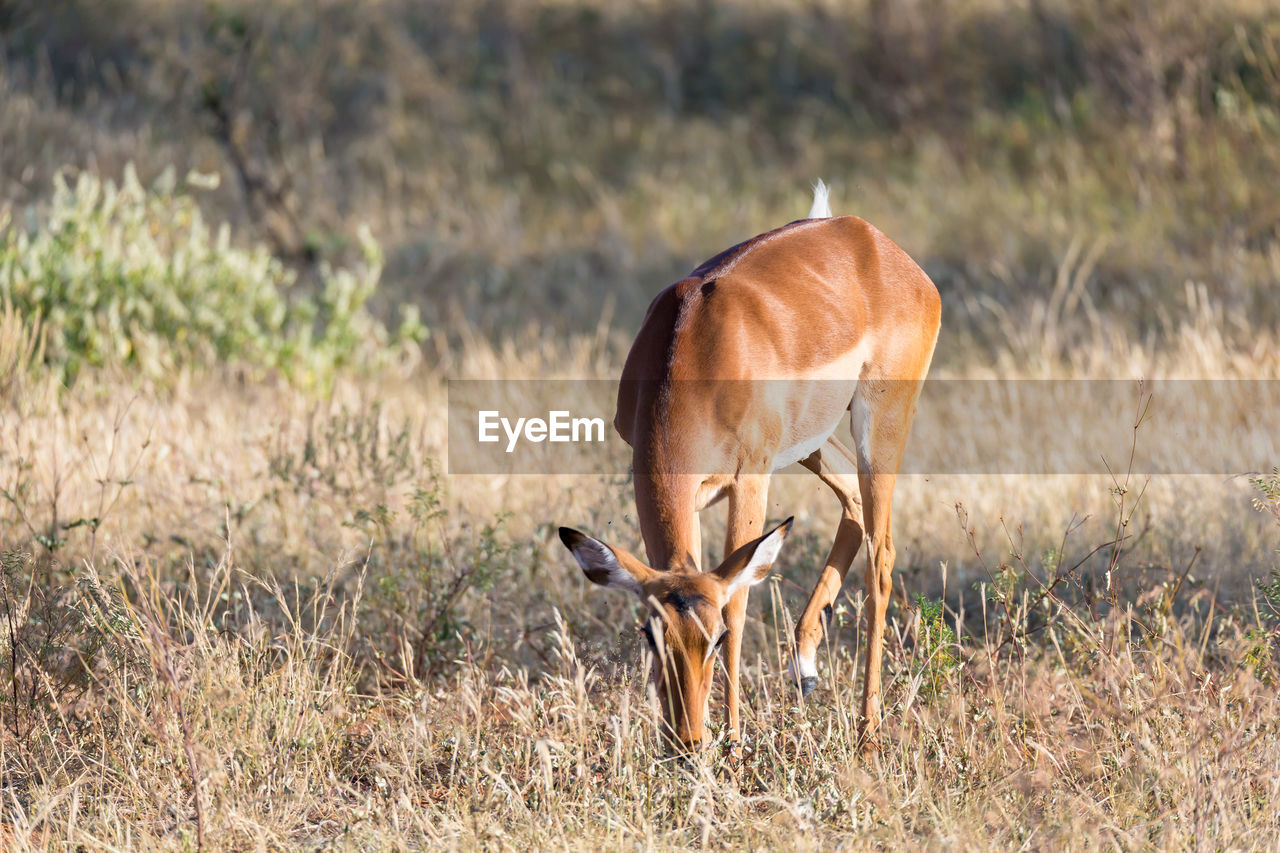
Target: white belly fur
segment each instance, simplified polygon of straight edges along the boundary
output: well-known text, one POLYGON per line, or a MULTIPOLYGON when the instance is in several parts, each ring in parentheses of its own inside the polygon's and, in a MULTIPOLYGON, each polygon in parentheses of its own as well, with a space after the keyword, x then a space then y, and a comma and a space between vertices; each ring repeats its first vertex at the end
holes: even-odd
POLYGON ((820 448, 832 434, 839 423, 843 414, 843 410, 830 427, 817 436, 785 449, 776 454, 773 461, 772 470, 776 471, 798 461, 805 459, 820 448))
POLYGON ((834 414, 820 423, 817 431, 800 428, 794 423, 789 431, 794 443, 776 453, 771 470, 775 471, 806 458, 821 447, 837 428, 854 397, 859 377, 867 356, 867 347, 864 342, 842 357, 805 377, 795 377, 810 380, 837 381, 850 381, 849 397, 834 406, 834 414))

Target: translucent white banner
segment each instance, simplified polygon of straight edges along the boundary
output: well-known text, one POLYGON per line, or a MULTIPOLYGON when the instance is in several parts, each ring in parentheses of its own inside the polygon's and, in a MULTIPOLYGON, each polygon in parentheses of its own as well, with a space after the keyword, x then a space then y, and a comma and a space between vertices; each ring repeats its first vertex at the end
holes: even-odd
MULTIPOLYGON (((923 388, 900 472, 906 474, 1103 474, 1131 469, 1140 474, 1231 474, 1268 470, 1280 463, 1280 380, 929 380, 923 388)), ((613 426, 619 383, 605 380, 456 380, 449 383, 449 438, 447 468, 451 474, 520 474, 627 473, 632 453, 613 426)), ((740 400, 754 395, 791 400, 851 392, 854 382, 769 380, 689 383, 677 393, 740 400)), ((847 410, 832 434, 855 449, 847 410)), ((732 417, 712 427, 731 435, 752 433, 751 424, 731 423, 732 417)), ((708 423, 672 424, 673 429, 703 430, 708 423)), ((728 472, 691 470, 680 473, 711 474, 728 472)))

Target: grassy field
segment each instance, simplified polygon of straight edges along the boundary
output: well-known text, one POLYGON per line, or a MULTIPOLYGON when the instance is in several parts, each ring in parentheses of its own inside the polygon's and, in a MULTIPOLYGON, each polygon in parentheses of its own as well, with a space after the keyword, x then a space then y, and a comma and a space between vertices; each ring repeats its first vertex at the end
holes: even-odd
MULTIPOLYGON (((834 208, 874 221, 924 265, 945 298, 935 377, 1279 379, 1280 17, 1267 2, 935 0, 841 3, 514 0, 474 3, 19 2, 0 5, 0 844, 6 849, 455 849, 1270 848, 1280 830, 1280 481, 1263 469, 1229 476, 913 475, 900 479, 893 512, 898 565, 886 648, 885 749, 866 759, 855 748, 862 557, 847 584, 820 659, 823 685, 805 702, 785 676, 791 631, 833 535, 839 507, 815 477, 777 477, 769 514, 798 519, 773 578, 751 598, 744 658, 746 757, 730 763, 719 743, 683 761, 663 751, 631 600, 591 588, 553 533, 569 523, 643 554, 627 470, 576 476, 455 476, 445 472, 447 379, 616 378, 646 302, 658 289, 725 245, 804 214, 815 177, 834 185, 834 208)), ((1047 428, 1088 421, 1093 412, 1042 412, 1047 428)), ((704 517, 704 542, 722 539, 723 509, 704 517)), ((717 685, 712 733, 723 738, 717 685)))

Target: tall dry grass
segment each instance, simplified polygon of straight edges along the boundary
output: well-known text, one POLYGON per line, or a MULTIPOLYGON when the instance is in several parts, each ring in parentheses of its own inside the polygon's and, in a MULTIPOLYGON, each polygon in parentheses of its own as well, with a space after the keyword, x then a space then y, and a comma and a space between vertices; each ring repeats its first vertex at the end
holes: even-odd
MULTIPOLYGON (((746 677, 751 747, 744 761, 730 766, 716 750, 685 762, 669 758, 656 744, 657 716, 643 700, 643 669, 633 661, 610 663, 584 651, 584 641, 559 613, 541 637, 547 660, 537 673, 465 662, 449 680, 394 692, 360 690, 363 676, 352 660, 356 598, 339 604, 326 584, 279 618, 257 614, 253 601, 292 599, 290 590, 247 580, 229 553, 203 582, 168 592, 141 568, 130 569, 138 596, 103 628, 120 662, 101 674, 70 725, 54 714, 32 715, 21 738, 6 734, 7 847, 17 850, 75 844, 98 848, 292 849, 308 847, 495 849, 722 848, 828 849, 839 844, 977 848, 1111 846, 1185 850, 1186 846, 1267 847, 1276 832, 1276 691, 1238 663, 1251 647, 1239 623, 1216 629, 1192 615, 1169 622, 1156 637, 1137 637, 1115 622, 1115 650, 1092 649, 1087 633, 1057 619, 1027 648, 1013 651, 957 619, 967 663, 934 673, 916 623, 895 622, 888 644, 888 746, 870 762, 857 756, 854 731, 856 648, 830 653, 831 689, 804 704, 780 676, 774 650, 759 656, 746 677), (234 602, 218 620, 220 596, 234 602)), ((1203 595, 1192 612, 1211 606, 1203 595)))
MULTIPOLYGON (((900 559, 887 653, 886 752, 867 762, 854 749, 861 588, 851 577, 821 656, 824 688, 804 703, 784 677, 791 628, 834 529, 834 503, 813 478, 778 477, 772 503, 800 522, 770 585, 753 599, 747 633, 747 758, 729 765, 717 745, 688 762, 664 754, 629 602, 591 589, 551 537, 554 523, 576 523, 639 547, 625 477, 450 477, 439 472, 444 437, 442 376, 419 368, 337 383, 328 401, 281 383, 248 387, 200 373, 152 389, 103 375, 59 391, 32 377, 0 417, 3 540, 26 546, 5 556, 3 597, 10 681, 0 693, 6 843, 12 850, 49 847, 259 849, 338 846, 362 848, 823 848, 874 843, 988 848, 1104 845, 1179 849, 1207 838, 1228 847, 1266 846, 1276 829, 1276 615, 1251 578, 1266 575, 1279 530, 1249 504, 1256 491, 1245 482, 1168 477, 1147 484, 1139 503, 1117 508, 1114 484, 1087 477, 908 477, 899 485, 894 524, 900 559), (1100 587, 1103 570, 1116 572, 1113 597, 1100 587), (1079 561, 1047 597, 1042 585, 1079 561), (1117 542, 1118 521, 1139 534, 1117 542)), ((607 334, 569 344, 492 349, 478 338, 453 357, 467 375, 605 374, 617 369, 607 334)), ((1186 347, 1155 356, 1166 372, 1202 367, 1207 344, 1186 330, 1186 347)), ((1221 349, 1215 356, 1224 372, 1244 354, 1221 349)))

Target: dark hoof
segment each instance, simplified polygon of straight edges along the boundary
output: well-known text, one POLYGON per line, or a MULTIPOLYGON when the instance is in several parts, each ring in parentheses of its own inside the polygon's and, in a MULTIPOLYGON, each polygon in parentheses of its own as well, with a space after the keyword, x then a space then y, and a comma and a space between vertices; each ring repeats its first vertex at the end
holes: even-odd
POLYGON ((818 683, 818 678, 815 676, 808 676, 802 678, 800 681, 800 686, 802 697, 807 697, 816 687, 818 683))

